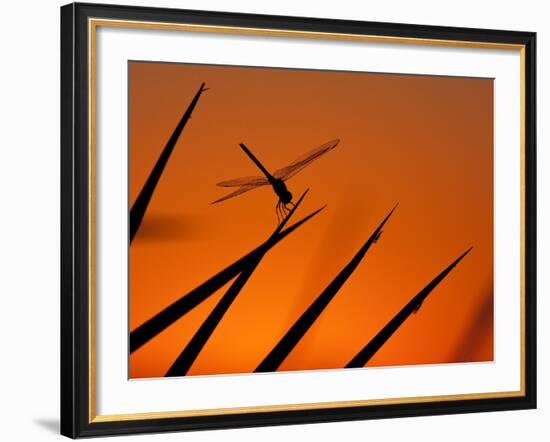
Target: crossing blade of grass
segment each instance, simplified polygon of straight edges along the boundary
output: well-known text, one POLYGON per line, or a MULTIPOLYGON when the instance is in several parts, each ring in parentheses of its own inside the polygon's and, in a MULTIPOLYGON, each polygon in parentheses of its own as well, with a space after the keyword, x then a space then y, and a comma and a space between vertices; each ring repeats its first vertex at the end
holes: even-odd
POLYGON ((236 276, 260 255, 264 254, 275 245, 317 214, 325 208, 323 207, 303 218, 284 230, 280 230, 281 224, 276 228, 276 234, 272 234, 264 243, 210 278, 206 281, 168 306, 145 322, 133 330, 130 334, 130 353, 133 353, 176 321, 210 296, 236 276))
POLYGON ((269 372, 276 371, 289 354, 313 324, 360 263, 371 245, 378 239, 383 227, 393 213, 397 206, 397 204, 388 214, 352 259, 336 277, 315 300, 265 358, 256 369, 255 372, 269 372))
MULTIPOLYGON (((262 253, 257 254, 255 258, 248 263, 214 308, 210 314, 202 324, 166 373, 165 377, 181 376, 185 376, 212 334, 252 274, 259 264, 268 249, 264 249, 262 253)), ((308 191, 307 189, 289 213, 278 226, 270 237, 271 240, 278 235, 298 207, 308 191)))
POLYGON ((364 366, 386 342, 412 313, 418 310, 423 302, 436 287, 451 271, 470 251, 473 248, 470 248, 460 256, 436 277, 403 307, 398 314, 365 346, 346 366, 346 368, 359 368, 364 366))
POLYGON ((130 213, 130 244, 137 233, 140 226, 150 201, 166 165, 177 142, 184 128, 192 114, 202 93, 206 90, 205 83, 202 83, 199 89, 186 110, 168 141, 154 166, 143 187, 131 208, 130 213))

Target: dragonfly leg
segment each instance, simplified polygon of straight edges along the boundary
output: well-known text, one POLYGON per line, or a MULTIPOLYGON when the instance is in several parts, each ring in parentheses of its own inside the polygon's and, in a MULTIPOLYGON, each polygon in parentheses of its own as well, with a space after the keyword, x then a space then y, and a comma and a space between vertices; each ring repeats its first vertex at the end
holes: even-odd
POLYGON ((285 204, 283 203, 281 203, 280 208, 281 206, 281 211, 283 215, 283 219, 288 213, 288 209, 287 209, 285 204))
POLYGON ((281 221, 280 208, 280 201, 278 201, 276 205, 276 211, 278 223, 279 225, 281 221))
POLYGON ((280 223, 285 218, 288 213, 288 210, 283 202, 279 201, 277 207, 278 205, 278 212, 280 215, 280 223))

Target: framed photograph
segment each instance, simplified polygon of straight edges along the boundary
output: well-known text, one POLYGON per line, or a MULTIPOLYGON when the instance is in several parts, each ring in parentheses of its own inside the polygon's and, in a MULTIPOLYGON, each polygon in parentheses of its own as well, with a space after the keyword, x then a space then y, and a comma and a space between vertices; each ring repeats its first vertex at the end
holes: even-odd
POLYGON ((535 82, 536 38, 535 33, 89 4, 73 4, 61 7, 61 433, 73 437, 288 424, 536 408, 536 270, 535 82))

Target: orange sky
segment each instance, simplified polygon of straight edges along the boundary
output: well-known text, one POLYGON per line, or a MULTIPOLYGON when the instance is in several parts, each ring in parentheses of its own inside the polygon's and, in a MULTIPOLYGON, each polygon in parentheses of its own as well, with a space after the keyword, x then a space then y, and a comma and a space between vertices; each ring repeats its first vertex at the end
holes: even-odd
MULTIPOLYGON (((294 216, 294 221, 327 203, 326 209, 272 249, 264 258, 191 367, 189 375, 252 372, 288 329, 357 251, 395 203, 400 202, 381 238, 279 369, 286 370, 341 368, 420 290, 470 245, 475 248, 431 294, 417 314, 410 317, 367 365, 380 366, 493 360, 493 80, 481 79, 131 62, 129 66, 130 120, 130 200, 132 204, 179 119, 203 81, 211 89, 202 96, 167 165, 139 231, 130 248, 130 331, 266 239, 276 226, 275 195, 270 187, 264 187, 215 205, 209 204, 229 191, 214 185, 220 181, 259 173, 237 144, 243 141, 270 170, 279 168, 330 139, 341 138, 340 145, 286 183, 296 197, 307 188, 312 189, 294 216)), ((229 286, 229 284, 130 356, 130 377, 162 377, 229 286)))

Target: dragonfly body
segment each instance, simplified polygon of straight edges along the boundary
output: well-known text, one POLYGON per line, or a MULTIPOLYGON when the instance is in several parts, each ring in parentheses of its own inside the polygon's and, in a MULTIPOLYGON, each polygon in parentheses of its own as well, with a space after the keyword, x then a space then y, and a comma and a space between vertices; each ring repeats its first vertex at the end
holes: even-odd
POLYGON ((292 193, 288 190, 286 185, 282 179, 275 179, 274 183, 271 184, 276 194, 279 198, 279 201, 277 202, 276 209, 277 216, 279 223, 289 211, 287 207, 288 203, 289 205, 294 206, 292 202, 292 193))
POLYGON ((291 203, 293 198, 292 194, 288 189, 285 183, 282 179, 275 179, 274 183, 272 183, 272 186, 280 201, 285 205, 291 203))
POLYGON ((285 182, 312 162, 332 149, 340 142, 337 139, 324 144, 303 156, 297 159, 289 165, 274 172, 270 173, 248 148, 243 143, 239 144, 242 149, 261 171, 264 176, 257 176, 247 177, 221 182, 216 185, 226 187, 239 187, 235 191, 213 202, 218 203, 264 185, 271 185, 278 198, 278 202, 276 208, 278 218, 285 215, 288 210, 287 204, 293 205, 292 201, 293 195, 288 189, 285 182))

